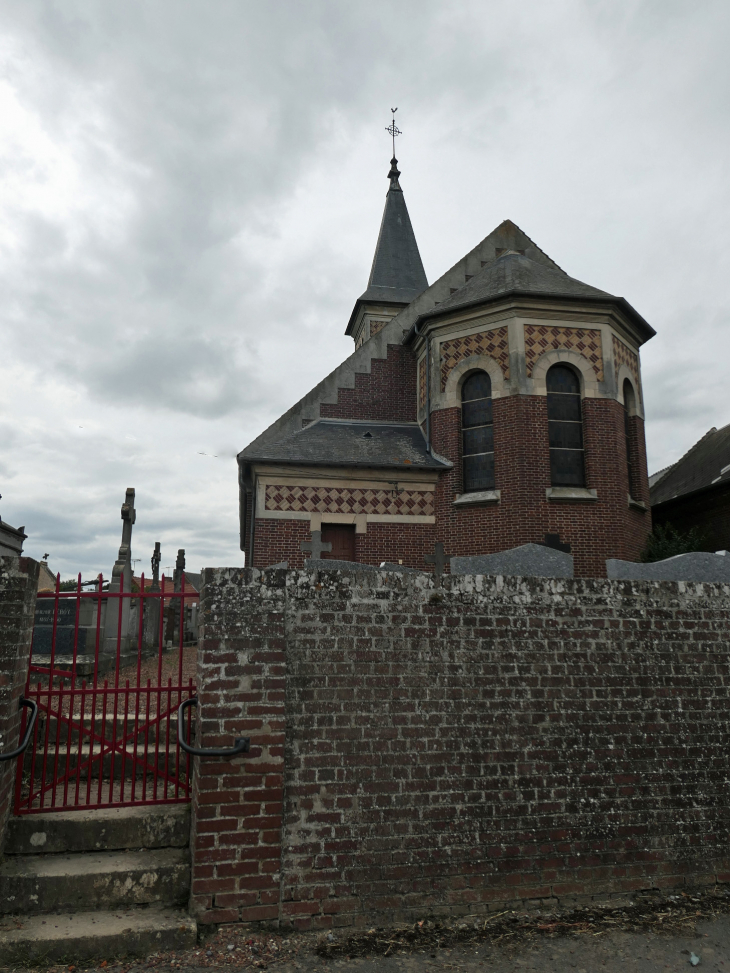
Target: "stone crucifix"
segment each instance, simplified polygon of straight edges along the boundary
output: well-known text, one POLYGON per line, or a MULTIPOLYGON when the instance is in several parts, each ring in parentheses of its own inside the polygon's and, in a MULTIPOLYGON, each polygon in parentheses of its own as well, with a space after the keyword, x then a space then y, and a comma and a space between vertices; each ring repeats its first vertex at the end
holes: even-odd
POLYGON ((155 542, 154 552, 151 559, 152 575, 152 584, 150 590, 155 591, 160 590, 159 579, 159 570, 161 559, 161 547, 160 542, 155 542))
POLYGON ((136 510, 134 505, 135 499, 135 488, 127 488, 124 502, 121 508, 121 517, 123 521, 122 542, 119 551, 119 560, 123 560, 123 551, 127 555, 124 559, 129 560, 131 557, 131 548, 132 528, 136 520, 136 510))
POLYGON ((332 542, 322 542, 320 530, 311 531, 311 541, 302 541, 299 548, 304 552, 310 552, 311 558, 320 559, 323 552, 330 553, 332 549, 332 542))
POLYGON ((425 563, 434 565, 434 575, 439 581, 442 576, 448 559, 444 552, 444 546, 442 542, 437 541, 434 546, 434 554, 428 554, 424 556, 425 563))
MULTIPOLYGON (((121 507, 121 518, 123 522, 122 538, 117 559, 112 570, 109 588, 109 592, 132 592, 132 574, 131 551, 132 528, 136 520, 135 497, 135 488, 127 488, 124 502, 121 507)), ((121 611, 121 642, 119 649, 123 653, 130 648, 130 599, 109 598, 105 619, 105 631, 104 652, 115 653, 117 649, 119 615, 121 611)))

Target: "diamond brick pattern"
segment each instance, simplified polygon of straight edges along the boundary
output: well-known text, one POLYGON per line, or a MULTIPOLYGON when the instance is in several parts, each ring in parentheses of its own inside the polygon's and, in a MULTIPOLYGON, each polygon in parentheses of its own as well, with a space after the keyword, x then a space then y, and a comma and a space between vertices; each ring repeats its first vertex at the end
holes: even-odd
POLYGON ((614 335, 613 338, 613 351, 616 374, 621 364, 625 364, 632 373, 636 382, 638 388, 639 380, 638 356, 614 335))
POLYGON ((385 515, 414 516, 434 516, 434 495, 432 491, 409 490, 368 489, 318 486, 267 485, 264 509, 274 511, 385 515))
POLYGON ((548 351, 563 349, 577 352, 587 359, 593 367, 599 381, 603 381, 604 375, 601 335, 600 330, 554 326, 542 326, 526 325, 524 330, 526 365, 528 377, 532 375, 534 365, 541 355, 548 351))
POLYGON ((467 358, 478 355, 488 355, 498 362, 506 379, 509 379, 509 353, 508 328, 504 326, 493 330, 473 334, 441 342, 441 391, 445 390, 448 377, 451 371, 458 363, 467 358))
POLYGON ((383 329, 388 322, 384 320, 371 320, 370 325, 370 336, 372 337, 383 329))
POLYGON ((426 360, 424 356, 419 363, 418 385, 419 393, 419 409, 425 408, 426 402, 426 360))

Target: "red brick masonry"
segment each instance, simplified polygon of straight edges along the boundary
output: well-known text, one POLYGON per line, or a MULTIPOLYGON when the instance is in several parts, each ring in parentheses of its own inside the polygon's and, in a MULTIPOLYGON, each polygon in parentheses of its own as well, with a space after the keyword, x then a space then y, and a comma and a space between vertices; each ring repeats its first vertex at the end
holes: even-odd
POLYGON ((730 880, 728 752, 730 748, 730 585, 503 578, 446 577, 438 589, 430 577, 324 573, 216 569, 204 572, 199 680, 204 745, 223 743, 244 731, 253 738, 250 759, 202 762, 194 796, 193 905, 201 922, 265 919, 300 928, 343 926, 442 913, 483 912, 512 903, 730 880))

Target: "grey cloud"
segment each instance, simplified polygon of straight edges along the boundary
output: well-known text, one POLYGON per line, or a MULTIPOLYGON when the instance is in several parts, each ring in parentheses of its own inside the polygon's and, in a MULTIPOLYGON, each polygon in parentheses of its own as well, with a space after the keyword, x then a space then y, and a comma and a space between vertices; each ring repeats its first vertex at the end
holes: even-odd
POLYGON ((0 389, 2 516, 32 525, 29 550, 55 545, 60 565, 109 570, 118 546, 118 507, 126 484, 139 488, 138 551, 165 535, 165 545, 189 547, 191 559, 238 563, 236 472, 231 456, 348 354, 352 345, 342 335, 352 304, 365 285, 386 188, 388 108, 398 105, 404 136, 399 147, 408 202, 429 278, 434 279, 505 217, 513 218, 572 275, 628 297, 659 331, 643 353, 649 454, 654 469, 683 451, 710 426, 730 421, 724 364, 729 353, 725 212, 730 202, 727 182, 730 7, 716 0, 698 6, 677 0, 632 0, 624 5, 561 3, 484 4, 481 0, 376 0, 367 4, 233 0, 107 0, 6 0, 0 18, 9 53, 0 74, 41 134, 20 135, 1 159, 3 183, 15 187, 0 212, 0 346, 10 377, 0 389))

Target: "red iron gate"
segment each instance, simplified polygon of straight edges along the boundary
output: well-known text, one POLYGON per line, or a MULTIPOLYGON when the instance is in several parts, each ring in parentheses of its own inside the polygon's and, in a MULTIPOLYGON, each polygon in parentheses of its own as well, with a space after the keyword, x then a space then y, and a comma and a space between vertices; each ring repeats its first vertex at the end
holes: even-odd
MULTIPOLYGON (((66 810, 182 802, 190 800, 192 762, 189 754, 182 752, 178 739, 178 708, 183 701, 195 697, 194 679, 197 646, 192 644, 191 619, 199 594, 186 588, 184 573, 179 591, 167 590, 164 575, 158 590, 153 590, 143 574, 137 592, 103 591, 103 577, 98 578, 95 591, 83 591, 80 574, 74 591, 60 591, 60 575, 54 592, 39 592, 26 698, 38 704, 39 713, 27 751, 18 762, 14 808, 17 815, 66 810)), ((188 707, 182 734, 189 744, 194 735, 192 707, 188 707)), ((21 738, 28 718, 24 712, 21 738)))

